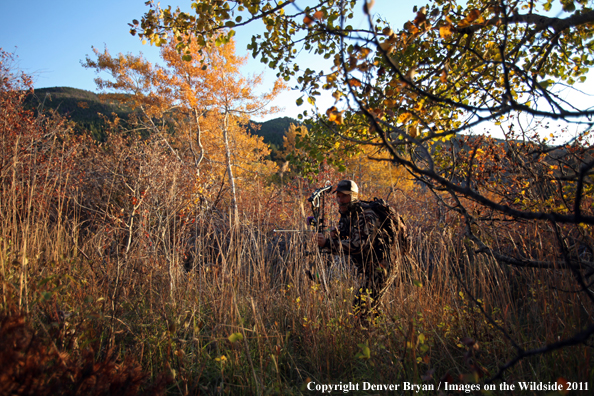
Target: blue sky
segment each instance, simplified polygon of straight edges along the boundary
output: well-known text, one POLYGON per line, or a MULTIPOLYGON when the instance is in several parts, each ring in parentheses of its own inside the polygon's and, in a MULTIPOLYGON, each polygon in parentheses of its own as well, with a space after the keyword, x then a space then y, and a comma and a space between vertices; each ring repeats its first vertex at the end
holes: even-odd
MULTIPOLYGON (((91 55, 93 46, 103 50, 105 45, 112 54, 123 53, 143 54, 150 62, 159 63, 158 48, 148 45, 142 45, 138 38, 130 35, 128 23, 135 19, 139 19, 149 8, 144 4, 146 0, 104 0, 100 1, 78 0, 4 0, 0 10, 0 47, 9 52, 15 52, 18 57, 18 67, 29 75, 33 76, 35 88, 66 86, 97 92, 94 80, 96 76, 94 71, 82 67, 81 62, 87 55, 91 55)), ((276 101, 276 105, 285 108, 284 112, 264 117, 268 119, 284 115, 296 118, 305 106, 297 107, 294 101, 302 95, 294 90, 283 94, 276 101)), ((265 69, 261 63, 250 58, 244 72, 248 74, 264 72, 265 89, 271 87, 275 79, 274 71, 265 69)), ((396 9, 392 0, 377 0, 375 10, 382 9, 389 12, 400 11, 399 20, 405 15, 413 18, 412 3, 396 9)), ((238 54, 247 54, 246 46, 251 35, 249 31, 242 30, 236 37, 238 54)), ((160 6, 165 7, 170 4, 174 7, 190 2, 186 0, 170 2, 163 0, 160 6)), ((359 22, 362 27, 367 25, 362 16, 359 22)), ((333 105, 328 98, 329 104, 320 106, 324 109, 333 105)), ((401 24, 404 20, 395 22, 401 24)))
MULTIPOLYGON (((66 86, 95 91, 95 71, 81 67, 81 62, 87 54, 92 54, 92 45, 102 50, 105 45, 112 54, 129 52, 135 54, 142 52, 148 60, 155 63, 159 61, 158 48, 148 45, 142 45, 138 38, 130 35, 128 23, 141 17, 149 8, 144 4, 146 0, 104 0, 100 1, 78 0, 4 0, 0 8, 0 47, 9 52, 15 52, 19 59, 18 67, 33 77, 36 88, 66 86)), ((406 20, 414 18, 413 4, 424 2, 416 1, 403 3, 393 0, 377 0, 372 11, 381 11, 394 26, 400 27, 406 20)), ((277 98, 275 105, 286 108, 283 112, 267 116, 266 119, 282 116, 296 117, 306 106, 297 107, 294 101, 302 95, 296 91, 289 91, 277 98)), ((270 89, 275 79, 274 71, 265 69, 259 61, 250 58, 244 72, 248 74, 264 72, 264 89, 270 89)), ((253 31, 243 29, 236 35, 238 55, 246 54, 245 48, 253 31)), ((162 0, 161 6, 166 7, 169 3, 174 7, 185 4, 184 9, 189 11, 189 0, 162 0)), ((594 78, 590 77, 587 83, 575 86, 587 92, 593 92, 594 78)), ((330 97, 318 101, 321 111, 331 106, 333 102, 330 97)), ((354 27, 367 27, 366 19, 362 15, 353 21, 354 27)), ((306 57, 301 64, 303 69, 311 59, 306 57)))
POLYGON ((145 9, 144 1, 116 0, 91 1, 87 0, 21 0, 19 1, 5 1, 1 7, 0 20, 0 46, 7 52, 15 51, 19 58, 19 65, 22 70, 34 77, 36 88, 59 86, 68 86, 95 91, 94 72, 83 68, 80 63, 87 54, 92 54, 92 45, 103 49, 104 43, 112 53, 125 52, 143 52, 152 60, 156 60, 158 55, 157 49, 142 45, 137 38, 130 36, 128 24, 132 19, 140 17, 145 9))
MULTIPOLYGON (((150 62, 159 63, 159 52, 157 48, 149 45, 142 45, 139 39, 130 35, 128 23, 135 19, 139 19, 149 8, 144 4, 146 0, 104 0, 100 1, 78 0, 4 0, 0 8, 0 47, 9 52, 15 52, 19 59, 18 67, 33 77, 35 88, 58 87, 62 86, 78 88, 97 92, 94 80, 96 76, 94 71, 82 67, 81 63, 87 55, 91 55, 93 46, 102 50, 105 45, 111 54, 124 53, 143 54, 150 62)), ((404 17, 413 18, 412 3, 401 4, 392 0, 377 0, 374 9, 390 14, 390 20, 401 26, 405 21, 404 17)), ((287 91, 275 100, 275 106, 284 107, 284 111, 264 117, 260 121, 281 116, 297 117, 307 106, 296 107, 295 102, 302 94, 297 91, 287 91)), ((268 70, 258 61, 250 58, 244 70, 245 75, 264 72, 264 82, 263 91, 271 88, 276 77, 274 71, 268 70)), ((244 29, 236 35, 238 55, 243 55, 247 53, 245 49, 253 31, 244 29)), ((170 3, 175 9, 178 5, 189 11, 188 0, 169 1, 161 0, 161 7, 167 7, 170 3)), ((325 109, 333 105, 333 101, 330 97, 318 101, 321 109, 325 109)), ((366 19, 362 17, 353 24, 367 27, 366 19)))
MULTIPOLYGON (((155 63, 159 62, 159 49, 149 45, 142 45, 139 39, 129 34, 129 23, 134 19, 139 19, 149 8, 144 4, 146 0, 106 0, 100 1, 78 0, 29 0, 11 1, 5 0, 0 8, 0 47, 9 52, 15 52, 18 57, 17 67, 33 77, 35 88, 66 86, 97 92, 94 80, 96 76, 94 71, 82 67, 81 63, 87 55, 91 55, 93 46, 102 50, 105 45, 112 54, 123 53, 143 54, 148 60, 155 63)), ((296 118, 299 111, 297 107, 293 105, 300 94, 289 91, 279 98, 278 103, 290 104, 283 113, 269 116, 264 119, 286 115, 296 118)), ((247 74, 261 73, 265 67, 257 61, 251 59, 243 72, 247 74)), ((238 38, 237 50, 239 54, 246 54, 247 34, 238 38)), ((264 80, 270 88, 275 80, 275 73, 267 69, 264 80)), ((170 4, 175 7, 183 1, 170 4)), ((164 1, 160 4, 165 7, 168 2, 164 1)))

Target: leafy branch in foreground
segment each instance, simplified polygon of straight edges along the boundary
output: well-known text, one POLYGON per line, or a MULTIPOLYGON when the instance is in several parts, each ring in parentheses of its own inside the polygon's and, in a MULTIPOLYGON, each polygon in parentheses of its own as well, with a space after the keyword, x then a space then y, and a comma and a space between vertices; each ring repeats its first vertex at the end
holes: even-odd
MULTIPOLYGON (((410 20, 399 30, 381 15, 384 10, 371 8, 373 2, 341 1, 319 1, 302 7, 301 2, 241 1, 192 2, 196 15, 152 6, 140 22, 134 20, 131 32, 158 45, 167 33, 191 32, 197 37, 211 37, 222 32, 229 37, 245 23, 262 23, 265 31, 254 36, 247 49, 286 80, 295 79, 312 104, 326 90, 336 99, 336 104, 318 117, 317 123, 327 127, 310 130, 307 137, 315 154, 317 140, 326 143, 329 137, 340 149, 327 152, 328 163, 338 163, 348 152, 366 146, 381 146, 389 156, 377 159, 403 166, 418 182, 433 192, 443 206, 459 214, 476 255, 490 255, 503 264, 571 270, 590 279, 594 260, 592 229, 594 225, 593 153, 589 137, 594 110, 576 96, 566 95, 567 88, 577 94, 576 82, 584 82, 594 62, 594 12, 586 0, 560 2, 562 10, 555 11, 552 1, 540 2, 516 0, 462 2, 434 0, 424 7, 414 7, 410 20), (316 70, 301 70, 296 56, 303 50, 325 59, 316 70), (366 28, 354 30, 349 21, 364 14, 369 22, 366 28), (480 127, 493 133, 498 128, 502 139, 471 135, 480 127), (542 243, 542 241, 563 240, 563 244, 542 243)), ((183 51, 188 42, 179 42, 178 50, 183 51)))

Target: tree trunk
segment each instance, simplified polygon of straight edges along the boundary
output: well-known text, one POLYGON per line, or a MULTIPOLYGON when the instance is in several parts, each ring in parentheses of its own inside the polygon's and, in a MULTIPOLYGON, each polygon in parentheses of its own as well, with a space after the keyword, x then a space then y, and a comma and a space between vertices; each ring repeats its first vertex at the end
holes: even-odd
POLYGON ((204 157, 204 148, 201 139, 202 132, 200 122, 200 113, 194 108, 194 115, 196 123, 196 136, 195 140, 199 150, 199 154, 197 155, 194 149, 194 145, 192 139, 190 139, 190 149, 194 157, 195 166, 196 170, 196 176, 199 177, 200 175, 200 171, 199 167, 204 157))
POLYGON ((239 217, 238 213, 238 209, 236 197, 236 191, 233 174, 231 160, 231 154, 229 144, 229 125, 228 121, 230 113, 226 112, 224 117, 223 124, 223 132, 225 148, 225 152, 227 165, 227 170, 232 197, 232 217, 233 215, 232 223, 235 227, 238 225, 239 217))

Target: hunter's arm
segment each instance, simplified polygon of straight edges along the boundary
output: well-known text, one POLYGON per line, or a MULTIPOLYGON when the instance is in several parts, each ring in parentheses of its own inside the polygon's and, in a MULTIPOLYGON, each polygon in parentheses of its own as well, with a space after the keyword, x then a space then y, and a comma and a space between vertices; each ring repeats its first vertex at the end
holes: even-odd
POLYGON ((350 237, 345 239, 335 238, 329 238, 324 246, 330 248, 331 252, 337 254, 341 252, 348 255, 352 255, 359 254, 365 251, 369 248, 374 237, 377 232, 379 220, 376 214, 371 211, 366 211, 361 213, 356 220, 357 224, 351 227, 350 233, 350 237))

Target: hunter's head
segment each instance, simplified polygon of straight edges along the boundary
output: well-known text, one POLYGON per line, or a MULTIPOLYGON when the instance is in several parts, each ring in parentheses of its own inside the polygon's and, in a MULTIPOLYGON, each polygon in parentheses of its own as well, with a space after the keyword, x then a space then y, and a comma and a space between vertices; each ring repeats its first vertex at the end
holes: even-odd
POLYGON ((358 200, 358 196, 359 190, 357 185, 354 181, 350 180, 343 180, 338 183, 336 190, 336 199, 339 206, 339 211, 342 213, 346 212, 349 208, 350 204, 358 200))

